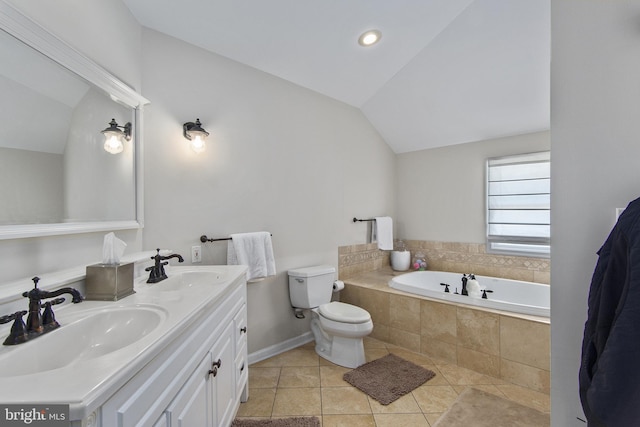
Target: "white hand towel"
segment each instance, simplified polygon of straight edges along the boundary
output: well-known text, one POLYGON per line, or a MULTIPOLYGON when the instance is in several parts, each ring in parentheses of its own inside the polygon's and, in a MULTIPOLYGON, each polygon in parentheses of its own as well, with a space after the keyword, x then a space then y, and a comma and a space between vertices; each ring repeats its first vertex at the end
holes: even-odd
POLYGON ((379 250, 393 250, 393 223, 391 217, 375 217, 375 224, 378 246, 379 250))
POLYGON ((231 234, 231 239, 229 242, 227 254, 227 265, 248 265, 247 281, 256 281, 265 277, 276 275, 275 261, 272 247, 271 236, 269 232, 256 232, 252 233, 245 233, 231 234))

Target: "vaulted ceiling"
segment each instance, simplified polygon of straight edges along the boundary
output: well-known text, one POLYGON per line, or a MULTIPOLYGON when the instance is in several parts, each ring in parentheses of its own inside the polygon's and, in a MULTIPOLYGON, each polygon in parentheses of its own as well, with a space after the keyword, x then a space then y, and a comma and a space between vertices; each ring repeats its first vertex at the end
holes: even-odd
POLYGON ((180 0, 123 0, 141 24, 341 101, 360 109, 396 153, 406 152, 549 129, 550 77, 550 0, 180 0), (368 29, 378 29, 383 33, 380 42, 370 47, 361 47, 357 41, 359 35, 368 29))

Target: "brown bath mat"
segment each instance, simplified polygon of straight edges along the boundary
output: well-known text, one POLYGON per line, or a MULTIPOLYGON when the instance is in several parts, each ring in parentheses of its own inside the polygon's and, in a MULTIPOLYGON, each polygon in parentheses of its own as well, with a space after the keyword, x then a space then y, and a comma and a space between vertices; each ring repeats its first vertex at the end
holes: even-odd
POLYGON ((439 419, 433 427, 456 427, 463 426, 486 427, 550 427, 550 416, 535 409, 524 406, 480 390, 469 388, 460 394, 454 404, 439 419))
POLYGON ((389 354, 381 358, 367 363, 355 369, 344 374, 343 379, 384 405, 389 404, 423 384, 435 376, 435 373, 412 363, 393 354, 389 354))
POLYGON ((272 419, 246 419, 240 418, 236 419, 232 422, 231 427, 320 427, 320 423, 318 417, 296 417, 292 418, 272 419))

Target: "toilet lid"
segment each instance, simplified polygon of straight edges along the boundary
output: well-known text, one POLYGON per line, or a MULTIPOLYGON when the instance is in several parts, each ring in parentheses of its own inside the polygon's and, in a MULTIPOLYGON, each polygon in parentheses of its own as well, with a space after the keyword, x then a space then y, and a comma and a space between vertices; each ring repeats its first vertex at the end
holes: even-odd
POLYGON ((357 324, 364 323, 371 320, 370 314, 365 310, 359 307, 344 303, 338 302, 333 302, 321 305, 318 310, 320 315, 330 320, 347 323, 357 324))

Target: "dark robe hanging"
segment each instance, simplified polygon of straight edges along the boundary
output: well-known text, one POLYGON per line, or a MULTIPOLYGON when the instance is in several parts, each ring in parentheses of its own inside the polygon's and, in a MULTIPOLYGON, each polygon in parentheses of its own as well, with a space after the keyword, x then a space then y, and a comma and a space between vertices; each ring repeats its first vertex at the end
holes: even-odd
POLYGON ((580 397, 589 427, 627 427, 640 426, 640 199, 636 199, 624 210, 604 244, 598 252, 599 257, 592 279, 588 301, 588 317, 585 325, 582 349, 582 356, 579 378, 580 397))

